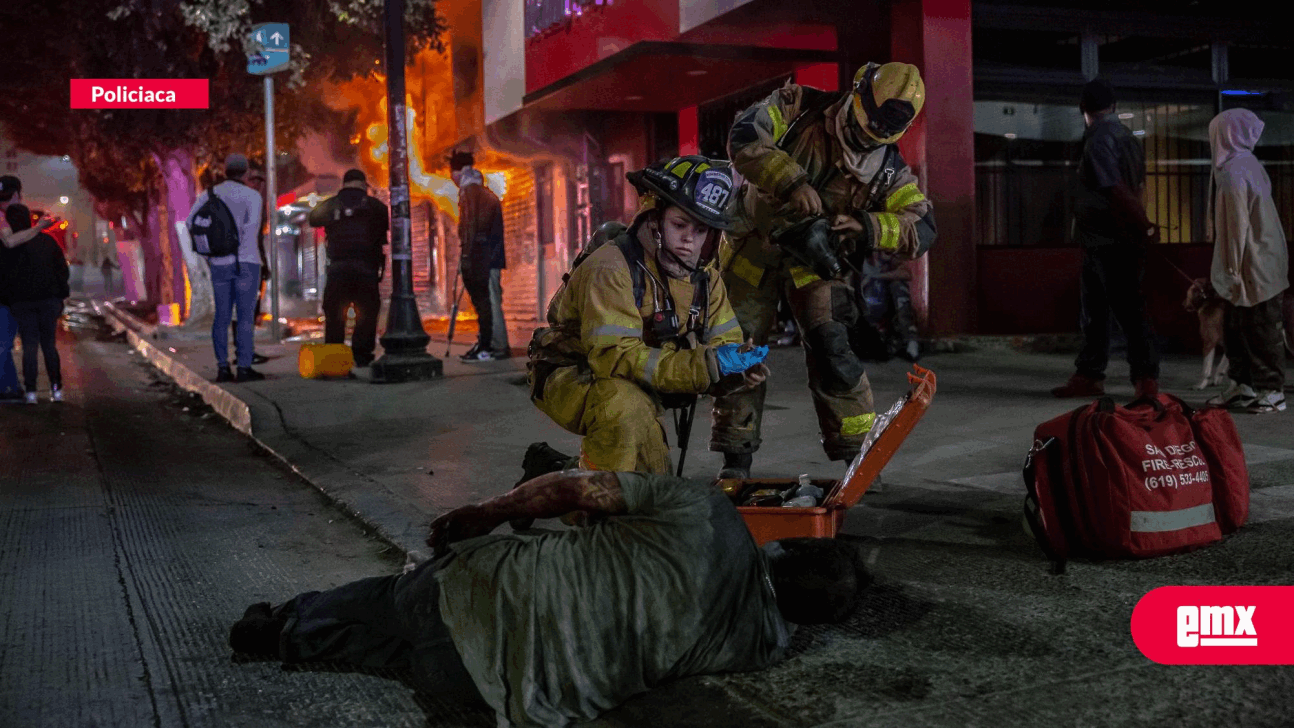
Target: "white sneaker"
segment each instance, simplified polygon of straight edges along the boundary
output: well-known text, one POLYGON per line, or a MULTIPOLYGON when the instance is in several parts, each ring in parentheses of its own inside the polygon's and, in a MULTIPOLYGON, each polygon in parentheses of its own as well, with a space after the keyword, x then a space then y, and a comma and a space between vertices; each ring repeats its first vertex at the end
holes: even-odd
POLYGON ((61 386, 53 386, 51 389, 51 402, 63 402, 63 391, 61 386))
POLYGON ((1257 414, 1280 412, 1286 410, 1286 401, 1283 392, 1269 390, 1260 392, 1256 398, 1245 407, 1246 411, 1257 414))
POLYGON ((38 403, 37 392, 33 391, 30 391, 25 394, 25 403, 34 405, 38 403))
POLYGON ((1232 380, 1228 380, 1228 384, 1221 394, 1207 400, 1206 405, 1226 407, 1246 407, 1259 397, 1256 392, 1247 384, 1240 384, 1232 380))

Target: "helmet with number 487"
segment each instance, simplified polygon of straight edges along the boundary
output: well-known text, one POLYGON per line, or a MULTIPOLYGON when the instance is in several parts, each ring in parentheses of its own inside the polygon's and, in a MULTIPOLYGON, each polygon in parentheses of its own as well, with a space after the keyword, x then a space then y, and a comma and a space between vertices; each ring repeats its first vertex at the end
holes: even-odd
POLYGON ((733 224, 726 211, 733 189, 733 180, 729 163, 696 155, 673 158, 667 162, 654 164, 626 175, 640 195, 654 195, 664 204, 678 206, 705 225, 722 230, 730 230, 733 224))

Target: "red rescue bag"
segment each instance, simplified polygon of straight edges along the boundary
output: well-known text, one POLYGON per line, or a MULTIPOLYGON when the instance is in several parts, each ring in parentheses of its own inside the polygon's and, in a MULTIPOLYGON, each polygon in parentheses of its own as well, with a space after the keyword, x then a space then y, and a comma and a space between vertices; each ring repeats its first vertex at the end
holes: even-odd
POLYGON ((1121 407, 1106 397, 1038 426, 1026 463, 1024 477, 1027 489, 1024 518, 1058 574, 1067 558, 1146 558, 1191 550, 1220 540, 1222 534, 1238 527, 1247 515, 1248 480, 1238 436, 1227 412, 1215 409, 1195 411, 1176 397, 1162 395, 1121 407))

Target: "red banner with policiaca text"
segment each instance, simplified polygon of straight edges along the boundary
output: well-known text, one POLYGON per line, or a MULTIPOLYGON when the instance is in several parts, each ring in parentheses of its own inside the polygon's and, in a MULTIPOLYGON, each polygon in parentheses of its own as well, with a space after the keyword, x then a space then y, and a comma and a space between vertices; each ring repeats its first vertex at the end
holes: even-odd
POLYGON ((70 109, 209 109, 209 83, 207 79, 70 79, 70 109))
POLYGON ((1135 644, 1146 657, 1161 664, 1198 664, 1221 665, 1294 664, 1294 620, 1289 619, 1294 610, 1294 586, 1171 586, 1157 588, 1146 594, 1135 607, 1131 619, 1131 629, 1135 644))

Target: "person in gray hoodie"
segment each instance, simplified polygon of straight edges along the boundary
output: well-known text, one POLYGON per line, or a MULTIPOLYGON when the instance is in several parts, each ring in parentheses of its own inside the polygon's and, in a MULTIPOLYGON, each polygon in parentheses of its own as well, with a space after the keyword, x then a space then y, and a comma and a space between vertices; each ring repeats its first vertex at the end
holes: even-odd
POLYGON ((1265 125, 1251 110, 1231 109, 1218 114, 1208 126, 1212 156, 1211 208, 1208 228, 1215 244, 1211 273, 1211 285, 1227 303, 1224 333, 1226 350, 1230 361, 1228 386, 1208 403, 1244 409, 1254 413, 1268 413, 1286 410, 1282 318, 1282 293, 1289 287, 1287 242, 1272 195, 1271 179, 1253 152, 1265 125))

